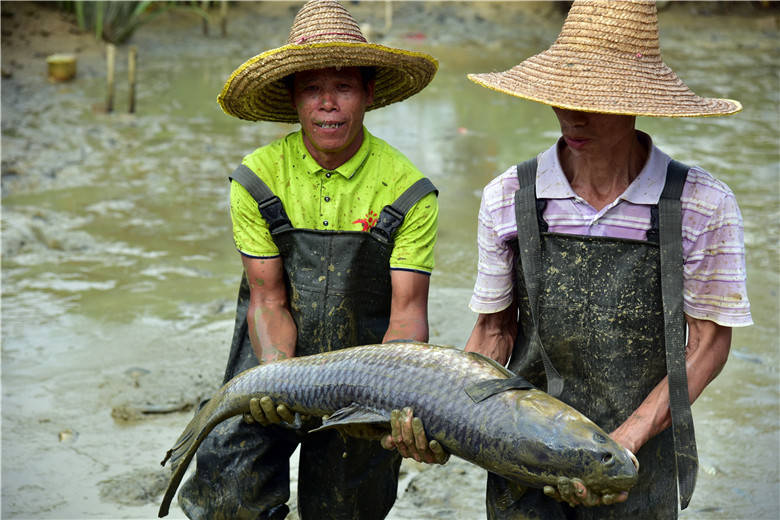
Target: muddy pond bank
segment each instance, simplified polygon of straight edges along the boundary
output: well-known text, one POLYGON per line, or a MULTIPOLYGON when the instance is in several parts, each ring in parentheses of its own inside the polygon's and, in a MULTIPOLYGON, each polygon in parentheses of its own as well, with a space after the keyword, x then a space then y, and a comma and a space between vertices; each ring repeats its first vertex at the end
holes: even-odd
MULTIPOLYGON (((241 267, 230 237, 226 175, 252 149, 294 129, 290 125, 251 124, 224 116, 214 101, 225 79, 244 59, 285 42, 297 2, 230 3, 228 37, 203 36, 198 18, 166 13, 138 30, 130 42, 140 50, 137 114, 126 115, 126 45, 119 48, 115 114, 101 114, 105 76, 103 47, 48 4, 2 2, 2 517, 7 518, 155 518, 166 474, 158 464, 192 414, 188 408, 213 391, 221 379, 232 327, 235 293, 241 267), (79 56, 76 81, 56 85, 45 81, 45 57, 60 51, 79 56)), ((719 4, 684 3, 661 12, 661 40, 665 60, 697 93, 741 99, 746 110, 730 118, 676 121, 644 119, 638 123, 662 148, 683 161, 697 162, 728 183, 738 196, 745 220, 750 295, 756 326, 735 331, 731 359, 721 375, 694 406, 701 465, 697 490, 684 519, 776 519, 780 414, 778 406, 778 314, 780 173, 778 169, 778 12, 745 6, 725 14, 719 4)), ((463 346, 475 318, 467 308, 476 263, 475 222, 481 187, 505 168, 550 145, 558 132, 550 109, 480 89, 465 79, 465 73, 504 69, 547 47, 558 33, 563 16, 557 5, 544 3, 396 2, 388 29, 383 1, 346 4, 360 22, 369 24, 375 41, 430 52, 441 61, 436 79, 421 95, 367 115, 366 126, 409 156, 439 186, 442 222, 430 303, 431 342, 463 346)), ((442 468, 405 462, 398 500, 390 519, 484 518, 484 471, 454 459, 442 468)), ((170 518, 184 518, 174 504, 170 518)))

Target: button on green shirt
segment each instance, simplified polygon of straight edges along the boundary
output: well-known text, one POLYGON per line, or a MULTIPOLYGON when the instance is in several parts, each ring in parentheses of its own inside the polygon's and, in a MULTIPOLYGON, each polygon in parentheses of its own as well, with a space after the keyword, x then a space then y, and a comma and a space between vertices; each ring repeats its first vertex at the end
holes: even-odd
MULTIPOLYGON (((405 156, 382 140, 373 136, 364 128, 364 140, 356 154, 336 170, 324 170, 310 155, 304 144, 300 130, 256 150, 244 158, 243 163, 259 176, 280 199, 294 227, 321 230, 367 231, 376 224, 377 218, 383 207, 395 201, 403 192, 423 175, 405 156)), ((415 270, 430 273, 434 265, 434 247, 436 239, 438 212, 437 200, 435 194, 428 194, 409 211, 400 229, 396 232, 394 249, 390 261, 390 268, 415 270)), ((232 181, 230 196, 234 240, 237 248, 242 254, 252 257, 274 257, 280 254, 272 239, 267 224, 258 211, 256 202, 242 185, 232 181)))

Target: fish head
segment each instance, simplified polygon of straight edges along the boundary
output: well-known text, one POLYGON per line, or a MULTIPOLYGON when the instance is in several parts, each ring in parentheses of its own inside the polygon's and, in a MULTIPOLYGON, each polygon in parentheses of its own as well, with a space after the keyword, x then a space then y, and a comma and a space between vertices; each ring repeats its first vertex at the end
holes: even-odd
POLYGON ((638 472, 629 452, 612 438, 596 424, 576 410, 572 408, 568 411, 570 419, 562 422, 562 427, 558 435, 559 449, 560 456, 569 463, 568 478, 579 478, 591 492, 601 494, 627 491, 637 482, 638 472))
POLYGON ((514 468, 519 468, 522 473, 514 475, 514 479, 533 486, 556 485, 562 479, 580 479, 591 491, 601 494, 627 491, 636 483, 638 474, 629 452, 615 441, 602 429, 579 411, 557 399, 539 390, 506 392, 515 396, 516 423, 510 436, 515 437, 514 444, 523 448, 515 451, 510 457, 515 458, 514 468))

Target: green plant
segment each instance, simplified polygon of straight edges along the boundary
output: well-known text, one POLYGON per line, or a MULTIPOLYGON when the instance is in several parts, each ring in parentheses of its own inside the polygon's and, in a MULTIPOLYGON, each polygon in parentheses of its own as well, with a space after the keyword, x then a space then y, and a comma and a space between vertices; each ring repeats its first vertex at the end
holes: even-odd
POLYGON ((179 10, 193 13, 208 21, 208 15, 205 10, 192 3, 170 2, 138 1, 75 1, 65 3, 70 5, 64 6, 67 10, 72 4, 72 9, 75 13, 78 25, 82 30, 94 32, 96 38, 115 44, 120 44, 127 40, 138 27, 164 12, 170 10, 179 10))

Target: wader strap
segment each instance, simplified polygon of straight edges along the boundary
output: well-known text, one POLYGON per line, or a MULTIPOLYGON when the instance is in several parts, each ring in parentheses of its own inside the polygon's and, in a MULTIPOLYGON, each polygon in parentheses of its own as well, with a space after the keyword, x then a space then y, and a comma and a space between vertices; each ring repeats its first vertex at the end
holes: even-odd
POLYGON ((485 380, 475 383, 464 388, 464 390, 474 403, 478 403, 496 394, 510 390, 528 390, 536 388, 521 376, 515 375, 509 378, 485 380))
POLYGON ((258 209, 262 216, 266 221, 272 234, 277 232, 294 229, 285 211, 281 201, 259 177, 249 168, 243 164, 240 164, 229 177, 229 179, 237 182, 245 188, 255 200, 258 204, 258 209))
POLYGON ((650 229, 646 233, 646 241, 656 244, 659 244, 659 209, 657 204, 650 207, 650 211, 651 215, 650 224, 650 229))
POLYGON ((539 281, 541 266, 541 241, 537 211, 535 185, 537 166, 537 159, 533 159, 517 165, 519 188, 515 194, 515 208, 518 231, 518 249, 526 288, 533 327, 531 334, 531 345, 535 345, 540 353, 544 366, 547 382, 547 393, 553 396, 560 396, 563 390, 564 381, 552 364, 546 352, 539 336, 538 303, 539 281))
POLYGON ((689 167, 673 160, 668 166, 665 186, 659 202, 659 234, 662 300, 663 306, 667 372, 669 384, 670 405, 677 469, 681 509, 685 509, 688 505, 695 487, 698 464, 696 444, 688 390, 685 355, 685 320, 683 310, 683 270, 681 205, 680 198, 689 167))
POLYGON ((371 230, 371 233, 381 241, 387 243, 391 241, 394 233, 401 225, 407 213, 418 201, 431 192, 438 194, 438 191, 431 181, 426 178, 422 178, 416 182, 406 190, 391 204, 384 207, 380 213, 377 223, 371 230))

